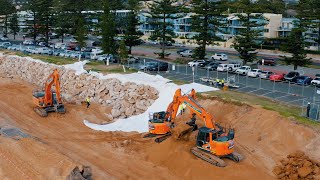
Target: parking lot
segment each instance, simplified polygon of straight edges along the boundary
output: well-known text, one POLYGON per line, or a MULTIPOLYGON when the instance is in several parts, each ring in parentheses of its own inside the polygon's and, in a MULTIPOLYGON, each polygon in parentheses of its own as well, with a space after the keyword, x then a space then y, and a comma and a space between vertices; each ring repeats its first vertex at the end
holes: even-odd
MULTIPOLYGON (((150 71, 147 73, 155 74, 159 74, 166 78, 173 80, 178 80, 188 82, 194 82, 209 85, 214 85, 214 84, 202 81, 201 82, 201 78, 205 77, 213 80, 217 78, 226 80, 231 79, 235 80, 235 84, 240 87, 233 90, 241 92, 251 93, 256 95, 265 97, 269 98, 289 104, 299 106, 303 106, 304 101, 318 103, 317 99, 320 99, 320 88, 313 86, 303 86, 288 82, 280 82, 272 81, 265 79, 257 78, 253 78, 232 73, 225 72, 211 71, 199 68, 194 68, 194 70, 186 65, 182 65, 172 64, 169 63, 169 67, 168 71, 150 71)), ((157 60, 146 58, 142 58, 138 63, 127 64, 132 68, 138 69, 148 62, 157 61, 157 60)))

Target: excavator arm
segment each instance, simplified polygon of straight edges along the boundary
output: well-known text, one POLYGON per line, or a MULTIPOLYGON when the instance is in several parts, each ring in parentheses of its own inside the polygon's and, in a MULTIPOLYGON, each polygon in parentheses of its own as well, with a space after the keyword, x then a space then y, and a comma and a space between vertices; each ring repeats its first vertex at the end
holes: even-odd
POLYGON ((167 113, 173 123, 175 119, 177 114, 178 114, 179 106, 184 103, 185 103, 192 113, 191 114, 195 113, 195 114, 205 122, 206 127, 211 128, 215 128, 213 117, 200 105, 195 101, 195 95, 196 93, 194 89, 192 89, 190 94, 181 95, 181 89, 177 89, 179 90, 176 90, 173 100, 169 105, 167 109, 167 113))
POLYGON ((53 85, 55 86, 56 96, 57 100, 59 104, 62 104, 60 90, 60 76, 57 69, 55 69, 53 73, 48 77, 46 82, 45 85, 45 94, 44 101, 46 104, 47 105, 52 105, 53 103, 52 95, 51 90, 51 89, 53 85))

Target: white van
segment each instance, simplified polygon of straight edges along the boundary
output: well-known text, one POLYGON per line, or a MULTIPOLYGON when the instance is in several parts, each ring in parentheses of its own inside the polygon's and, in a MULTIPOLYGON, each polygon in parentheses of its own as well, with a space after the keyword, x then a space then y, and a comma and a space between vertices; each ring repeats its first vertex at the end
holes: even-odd
POLYGON ((228 71, 230 72, 234 72, 241 67, 241 65, 237 63, 230 63, 232 64, 228 64, 228 71))
POLYGON ((219 64, 217 68, 217 71, 224 72, 228 71, 228 64, 219 64))

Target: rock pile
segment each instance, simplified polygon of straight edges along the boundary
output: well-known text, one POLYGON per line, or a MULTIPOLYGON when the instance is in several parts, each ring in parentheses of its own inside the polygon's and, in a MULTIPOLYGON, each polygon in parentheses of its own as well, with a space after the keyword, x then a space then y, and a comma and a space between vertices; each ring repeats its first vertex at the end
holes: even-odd
POLYGON ((316 162, 305 155, 305 153, 301 151, 297 151, 288 155, 286 159, 281 159, 280 164, 273 169, 273 173, 275 174, 278 179, 289 180, 296 180, 300 179, 313 180, 320 180, 320 162, 316 162))
POLYGON ((98 79, 97 77, 90 74, 84 74, 76 75, 75 70, 66 69, 65 67, 28 60, 28 58, 13 56, 0 56, 0 72, 4 72, 6 75, 11 76, 18 77, 30 83, 43 87, 48 76, 52 73, 54 69, 58 69, 60 76, 62 98, 69 103, 81 103, 86 97, 91 96, 91 101, 103 105, 112 107, 111 114, 108 114, 108 119, 123 118, 142 113, 147 110, 150 105, 158 98, 158 91, 153 87, 144 85, 140 85, 130 82, 123 84, 117 79, 98 79))

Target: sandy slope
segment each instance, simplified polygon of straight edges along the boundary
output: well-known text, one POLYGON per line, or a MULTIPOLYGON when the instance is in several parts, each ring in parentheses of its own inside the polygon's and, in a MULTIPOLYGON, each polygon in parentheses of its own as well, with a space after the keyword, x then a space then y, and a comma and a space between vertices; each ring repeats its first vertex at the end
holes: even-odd
MULTIPOLYGON (((315 131, 281 118, 278 114, 255 107, 231 105, 214 100, 203 100, 199 102, 210 111, 221 124, 229 124, 236 128, 236 150, 246 157, 244 161, 238 164, 228 160, 226 169, 215 167, 194 157, 188 150, 195 144, 195 131, 188 139, 178 141, 173 137, 160 144, 156 144, 150 139, 141 139, 141 134, 117 132, 97 132, 86 127, 81 121, 86 117, 93 119, 98 123, 106 122, 109 120, 102 114, 109 109, 96 106, 87 109, 83 106, 66 104, 67 114, 63 115, 52 113, 46 118, 42 118, 33 112, 31 98, 32 86, 14 79, 0 78, 0 126, 7 124, 21 128, 25 132, 37 138, 33 139, 14 140, 0 136, 0 161, 1 165, 0 172, 1 179, 20 179, 20 177, 29 177, 33 179, 58 179, 63 177, 77 164, 91 165, 95 179, 218 179, 231 179, 273 179, 271 170, 277 161, 293 151, 299 149, 306 151, 311 156, 320 158, 320 152, 316 152, 319 142, 318 135, 315 131)), ((185 124, 180 117, 177 124, 185 124)))

